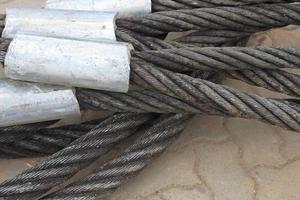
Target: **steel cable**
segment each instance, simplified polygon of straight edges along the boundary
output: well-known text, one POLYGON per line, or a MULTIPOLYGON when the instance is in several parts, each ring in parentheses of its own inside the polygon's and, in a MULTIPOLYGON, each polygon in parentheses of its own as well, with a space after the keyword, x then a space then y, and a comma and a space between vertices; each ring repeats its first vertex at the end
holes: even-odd
POLYGON ((183 48, 154 51, 135 52, 135 56, 143 60, 156 65, 157 66, 173 70, 182 69, 182 71, 187 70, 193 71, 194 70, 202 70, 206 71, 215 70, 241 70, 250 69, 254 70, 259 69, 274 69, 291 68, 300 69, 300 49, 291 47, 261 47, 257 48, 243 47, 212 47, 202 48, 196 47, 194 48, 183 48))
POLYGON ((134 47, 136 51, 141 51, 156 50, 176 48, 197 47, 216 47, 227 46, 225 47, 234 46, 245 46, 248 40, 251 33, 247 33, 238 31, 220 30, 215 30, 198 32, 194 32, 187 35, 181 37, 172 41, 168 41, 162 40, 158 38, 146 36, 131 31, 125 30, 117 29, 116 34, 118 41, 126 42, 131 43, 134 47))
POLYGON ((80 105, 84 108, 95 110, 108 110, 118 112, 146 113, 148 112, 157 113, 179 113, 196 114, 200 114, 217 115, 226 116, 226 113, 224 113, 208 106, 205 104, 189 102, 167 95, 161 93, 148 90, 136 91, 130 91, 126 94, 122 93, 106 92, 91 90, 87 90, 83 89, 78 92, 77 96, 80 100, 80 105))
MULTIPOLYGON (((271 70, 267 69, 261 70, 256 68, 253 70, 225 70, 223 71, 228 77, 243 81, 249 84, 256 86, 262 87, 273 91, 282 93, 298 97, 300 96, 299 89, 300 84, 299 81, 299 75, 294 74, 280 70, 271 70)), ((129 33, 119 30, 117 32, 119 41, 128 42, 132 43, 136 50, 140 51, 159 50, 175 48, 182 48, 191 47, 194 43, 192 42, 200 42, 201 46, 208 46, 204 43, 206 35, 212 38, 212 41, 207 40, 210 42, 214 41, 215 44, 208 45, 218 46, 217 41, 223 31, 212 32, 211 35, 213 36, 209 36, 210 31, 207 33, 199 33, 197 32, 180 38, 175 41, 164 41, 156 38, 143 36, 136 33, 130 32, 129 33), (188 43, 182 46, 181 42, 186 42, 188 43)), ((240 32, 224 31, 225 38, 228 38, 227 42, 232 41, 235 35, 238 37, 240 32)), ((149 52, 141 52, 140 55, 147 54, 145 60, 149 59, 150 62, 152 62, 150 57, 157 59, 163 59, 165 62, 164 54, 158 58, 154 55, 148 56, 149 52)), ((184 73, 184 67, 177 67, 174 69, 175 65, 171 62, 166 66, 171 66, 171 70, 184 73)), ((161 67, 164 67, 161 63, 153 61, 161 67)), ((245 42, 240 44, 241 46, 245 46, 245 42)), ((193 69, 185 69, 185 70, 189 71, 193 69)), ((212 65, 213 68, 216 68, 215 65, 212 65)), ((244 32, 244 36, 248 35, 244 32)), ((199 73, 203 73, 203 71, 199 71, 199 73)), ((226 60, 220 60, 223 61, 226 63, 226 60)), ((221 45, 228 45, 228 43, 221 45)), ((248 64, 252 66, 252 63, 248 64)))
MULTIPOLYGON (((92 110, 108 110, 118 112, 122 112, 143 113, 147 112, 160 113, 186 113, 197 114, 216 115, 226 117, 233 117, 225 112, 220 111, 204 103, 193 102, 184 100, 157 92, 147 90, 137 91, 131 91, 126 94, 118 93, 97 91, 91 90, 81 90, 78 95, 78 97, 80 100, 80 105, 85 108, 88 108, 92 110)), ((289 101, 289 100, 284 102, 286 105, 289 101)))
POLYGON ((221 30, 210 30, 208 31, 198 31, 190 33, 184 36, 174 40, 176 41, 176 42, 181 44, 185 44, 185 47, 193 46, 194 47, 198 46, 199 47, 220 47, 225 46, 223 47, 238 46, 245 46, 248 41, 249 38, 252 33, 245 32, 243 31, 221 30))
POLYGON ((154 67, 146 63, 142 62, 133 61, 131 65, 132 75, 131 79, 133 83, 145 88, 155 90, 168 95, 176 97, 185 101, 195 103, 206 104, 233 117, 238 117, 262 120, 270 124, 275 125, 299 132, 300 130, 300 113, 288 105, 274 99, 269 99, 251 94, 244 93, 226 86, 215 84, 211 82, 200 79, 196 79, 189 76, 172 72, 154 67))
POLYGON ((207 8, 222 6, 238 6, 255 4, 268 3, 282 3, 297 2, 297 0, 296 1, 288 0, 237 0, 187 0, 152 0, 152 10, 153 12, 162 11, 167 11, 183 9, 205 8, 207 8))
POLYGON ((52 155, 46 160, 34 167, 26 171, 12 179, 0 184, 0 198, 5 200, 10 199, 14 200, 25 199, 32 199, 39 196, 68 179, 80 170, 90 164, 113 148, 118 142, 130 136, 141 126, 153 118, 153 115, 148 113, 144 114, 127 114, 116 114, 102 122, 94 129, 78 139, 66 148, 52 155))
POLYGON ((41 199, 71 200, 72 199, 96 199, 103 198, 111 193, 121 185, 128 181, 131 178, 135 176, 149 164, 153 159, 161 154, 167 147, 184 129, 185 122, 192 117, 189 115, 175 114, 177 115, 164 115, 157 120, 154 121, 150 127, 140 131, 135 141, 121 154, 100 168, 95 172, 60 190, 41 199))
POLYGON ((200 8, 198 9, 169 11, 154 13, 138 18, 130 17, 117 20, 117 24, 118 28, 129 30, 149 35, 160 35, 172 32, 179 32, 193 30, 207 31, 211 29, 216 30, 247 30, 247 32, 256 32, 270 28, 280 27, 292 24, 296 25, 300 24, 300 4, 258 4, 260 5, 233 7, 200 8))
POLYGON ((292 95, 290 96, 300 97, 300 76, 295 74, 290 73, 280 70, 263 70, 255 69, 257 70, 253 70, 231 71, 224 71, 224 72, 227 76, 227 77, 243 81, 243 82, 256 86, 262 87, 268 89, 272 91, 279 92, 285 94, 292 95))
POLYGON ((72 142, 85 134, 89 131, 96 127, 96 125, 100 123, 100 120, 98 120, 78 125, 74 125, 56 128, 50 129, 41 129, 39 124, 35 126, 31 125, 27 125, 4 128, 0 133, 0 158, 8 158, 29 157, 44 156, 52 154, 68 146, 72 142))

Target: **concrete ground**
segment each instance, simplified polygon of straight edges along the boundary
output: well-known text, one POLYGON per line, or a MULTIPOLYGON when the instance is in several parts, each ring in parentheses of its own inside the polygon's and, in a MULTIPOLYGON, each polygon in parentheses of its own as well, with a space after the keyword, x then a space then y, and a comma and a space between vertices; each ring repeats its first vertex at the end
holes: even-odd
MULTIPOLYGON (((190 122, 188 127, 182 135, 161 157, 156 160, 140 175, 121 188, 107 200, 115 200, 119 199, 126 200, 295 200, 300 199, 300 134, 269 126, 256 121, 237 119, 225 119, 217 117, 197 116, 190 122)), ((300 31, 296 26, 284 29, 276 30, 258 35, 252 40, 251 45, 300 45, 300 31)), ((34 160, 24 159, 20 160, 0 160, 0 182, 19 173, 23 170, 37 163, 40 159, 34 160)), ((39 0, 0 0, 0 8, 2 12, 5 7, 20 6, 42 6, 45 1, 39 0)), ((247 91, 253 92, 265 96, 279 97, 275 93, 252 87, 237 81, 227 80, 225 84, 247 91)))

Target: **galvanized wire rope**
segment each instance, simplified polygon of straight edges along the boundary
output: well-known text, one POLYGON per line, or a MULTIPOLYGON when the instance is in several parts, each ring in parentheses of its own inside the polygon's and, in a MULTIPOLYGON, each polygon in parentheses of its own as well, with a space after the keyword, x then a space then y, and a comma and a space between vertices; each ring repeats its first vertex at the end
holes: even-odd
MULTIPOLYGON (((233 117, 225 112, 220 111, 213 108, 207 104, 183 100, 178 98, 167 95, 157 92, 147 90, 137 91, 131 91, 126 94, 118 93, 97 91, 91 90, 82 90, 78 93, 78 97, 80 100, 80 104, 83 108, 87 108, 93 110, 108 110, 118 112, 124 112, 143 113, 147 112, 160 113, 189 113, 200 114, 215 115, 227 117, 233 117)), ((290 101, 286 101, 287 104, 290 101)))
POLYGON ((256 32, 270 28, 286 26, 291 24, 300 25, 300 4, 260 4, 251 6, 229 7, 203 8, 188 10, 181 10, 160 12, 154 13, 138 18, 130 17, 132 18, 124 18, 117 20, 117 26, 120 28, 142 33, 146 35, 160 35, 172 32, 179 32, 193 30, 207 31, 211 29, 220 30, 245 30, 248 32, 256 32))
POLYGON ((149 164, 153 159, 161 154, 167 147, 184 129, 185 122, 192 117, 189 115, 175 114, 177 115, 163 115, 152 123, 150 127, 140 131, 137 135, 137 137, 133 143, 121 154, 98 169, 93 173, 66 187, 41 199, 71 200, 72 199, 90 199, 88 200, 103 198, 111 193, 121 185, 128 181, 131 178, 135 176, 149 164))
POLYGON ((228 47, 233 46, 245 46, 249 38, 249 36, 253 33, 249 33, 244 31, 221 30, 210 30, 208 31, 198 31, 190 33, 187 35, 179 38, 175 40, 176 42, 187 45, 186 46, 186 47, 190 46, 209 47, 219 47, 224 46, 228 47))
MULTIPOLYGON (((267 69, 261 70, 257 68, 251 70, 225 70, 223 71, 228 77, 243 81, 249 84, 265 88, 274 91, 298 97, 299 95, 299 75, 294 74, 290 73, 280 70, 271 70, 267 69)), ((199 46, 207 46, 210 41, 204 45, 205 38, 207 34, 215 44, 209 44, 208 46, 214 45, 219 46, 217 43, 219 37, 221 37, 223 31, 218 31, 216 32, 212 31, 202 32, 197 32, 180 38, 175 41, 165 41, 156 38, 143 36, 136 33, 118 30, 118 41, 129 42, 135 46, 135 50, 141 51, 158 50, 191 47, 194 43, 192 42, 199 42, 199 46), (182 42, 186 42, 188 43, 182 46, 182 42), (211 32, 212 36, 208 35, 211 32)), ((225 38, 228 38, 227 43, 229 40, 233 41, 235 35, 239 38, 241 32, 224 31, 225 38)), ((160 59, 161 56, 165 62, 164 54, 163 54, 157 58, 156 55, 147 56, 153 52, 141 52, 140 55, 146 54, 145 60, 149 59, 151 63, 151 57, 156 59, 160 59)), ((174 66, 171 61, 167 66, 171 66, 173 71, 183 72, 184 69, 188 71, 193 69, 186 69, 183 67, 177 67, 174 70, 174 66)), ((163 68, 163 63, 154 62, 163 68)), ((248 65, 250 69, 252 66, 252 62, 248 65)), ((242 35, 247 36, 247 33, 241 33, 242 35)), ((216 68, 216 65, 210 65, 214 68, 216 68)), ((244 44, 240 43, 241 46, 245 45, 245 41, 244 44)), ((226 63, 226 60, 220 59, 226 63)), ((203 71, 199 71, 199 73, 203 73, 203 71)), ((228 45, 228 43, 221 45, 228 45)), ((208 57, 208 59, 214 59, 209 57, 208 57)))
POLYGON ((130 91, 126 94, 122 93, 106 92, 91 90, 87 90, 83 89, 78 92, 77 96, 80 100, 80 105, 84 108, 95 110, 108 110, 118 112, 146 113, 148 112, 157 113, 179 113, 200 114, 217 115, 226 116, 226 113, 224 113, 204 104, 185 101, 181 99, 167 95, 161 93, 148 90, 136 91, 130 91))
POLYGON ((78 125, 74 125, 56 128, 48 129, 41 129, 39 124, 35 126, 31 125, 27 125, 5 128, 0 131, 0 158, 10 158, 27 157, 44 156, 52 154, 68 146, 70 143, 79 138, 94 128, 99 124, 100 120, 98 120, 78 125))
POLYGON ((231 46, 242 46, 246 44, 251 33, 247 33, 238 31, 220 30, 216 30, 197 32, 191 33, 185 36, 179 38, 172 41, 166 41, 158 38, 142 35, 131 31, 125 30, 117 29, 116 34, 118 40, 121 41, 131 43, 137 51, 142 51, 155 50, 175 48, 196 47, 208 47, 231 46))
POLYGON ((260 47, 256 48, 244 47, 211 47, 203 48, 195 47, 193 48, 186 48, 170 49, 155 51, 136 52, 134 55, 140 59, 156 65, 157 66, 173 70, 179 69, 186 70, 202 70, 206 71, 217 70, 241 70, 250 69, 254 70, 259 69, 274 69, 291 68, 300 69, 300 48, 286 47, 260 47))
POLYGON ((146 63, 133 61, 131 65, 132 76, 131 80, 138 85, 149 89, 153 89, 165 94, 179 98, 188 102, 206 104, 224 112, 233 117, 238 117, 262 120, 268 123, 296 131, 300 132, 300 113, 298 112, 288 105, 274 99, 268 99, 255 95, 244 93, 226 86, 219 85, 208 81, 193 78, 189 76, 160 69, 146 63))
POLYGON ((159 11, 166 11, 183 9, 204 8, 208 8, 220 6, 236 6, 247 5, 265 3, 282 3, 297 2, 297 0, 296 1, 288 0, 152 0, 152 11, 156 12, 159 11))
POLYGON ((120 141, 135 133, 137 129, 150 120, 153 119, 153 115, 148 113, 144 114, 125 114, 115 114, 99 124, 97 127, 75 141, 66 148, 52 155, 45 161, 15 177, 0 184, 0 199, 24 200, 37 198, 52 188, 62 183, 71 177, 79 171, 92 163, 97 159, 109 151, 120 141))
POLYGON ((262 70, 257 69, 253 70, 231 71, 224 71, 224 72, 227 76, 227 77, 235 79, 240 80, 249 84, 261 87, 268 89, 272 91, 279 92, 285 94, 292 95, 290 96, 300 97, 300 76, 296 74, 289 73, 281 70, 262 70))

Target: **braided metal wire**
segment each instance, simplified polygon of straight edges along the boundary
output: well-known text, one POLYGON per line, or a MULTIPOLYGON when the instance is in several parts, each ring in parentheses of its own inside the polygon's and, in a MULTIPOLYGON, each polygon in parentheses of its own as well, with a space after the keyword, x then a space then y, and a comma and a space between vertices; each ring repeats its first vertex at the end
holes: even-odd
POLYGON ((153 89, 168 95, 173 96, 186 101, 196 103, 206 104, 226 113, 231 116, 244 118, 261 120, 270 124, 300 132, 300 113, 296 110, 288 105, 277 100, 264 98, 259 96, 245 93, 239 91, 226 86, 219 85, 208 81, 193 78, 189 76, 181 74, 177 74, 169 71, 160 69, 146 63, 135 61, 133 61, 131 66, 132 74, 131 80, 136 84, 145 88, 153 89))
POLYGON ((196 47, 194 48, 186 48, 170 49, 155 51, 136 52, 135 56, 143 60, 156 65, 157 66, 173 70, 179 69, 183 70, 207 70, 205 71, 214 70, 226 70, 265 69, 300 68, 300 49, 291 47, 263 47, 259 48, 241 47, 214 47, 200 48, 196 47))
POLYGON ((24 200, 33 199, 39 196, 68 179, 80 170, 90 164, 113 148, 117 143, 132 134, 142 125, 153 118, 152 114, 146 113, 148 114, 116 114, 101 123, 94 129, 74 142, 66 148, 54 154, 40 164, 26 171, 12 179, 0 184, 0 199, 24 200))
POLYGON ((33 126, 18 126, 6 128, 0 132, 0 158, 12 158, 27 157, 44 156, 55 153, 63 148, 67 147, 70 143, 79 138, 94 128, 100 123, 100 120, 82 124, 56 128, 52 129, 40 129, 40 124, 33 126))
POLYGON ((300 25, 300 4, 258 4, 260 5, 233 7, 200 8, 199 9, 185 10, 169 11, 154 13, 139 18, 133 17, 119 19, 116 23, 119 28, 130 30, 148 35, 160 35, 171 32, 179 32, 191 30, 196 30, 205 31, 210 29, 221 30, 247 30, 247 32, 256 32, 270 28, 286 26, 291 24, 300 25))
POLYGON ((149 164, 153 159, 161 154, 167 147, 184 129, 185 122, 192 117, 189 115, 176 114, 178 115, 164 115, 152 123, 150 127, 140 131, 137 135, 137 139, 121 154, 109 162, 92 174, 48 196, 42 199, 70 200, 73 199, 96 199, 103 198, 111 193, 121 185, 128 181, 131 178, 135 176, 149 164))
POLYGON ((297 1, 283 0, 234 0, 185 0, 152 0, 152 10, 153 12, 162 11, 167 11, 183 9, 205 8, 208 8, 222 6, 237 6, 254 4, 265 3, 279 3, 298 2, 297 1))

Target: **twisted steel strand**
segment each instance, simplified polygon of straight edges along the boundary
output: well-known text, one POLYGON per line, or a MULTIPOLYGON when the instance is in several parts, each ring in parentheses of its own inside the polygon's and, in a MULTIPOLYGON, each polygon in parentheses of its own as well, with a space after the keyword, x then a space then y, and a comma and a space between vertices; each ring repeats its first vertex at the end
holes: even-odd
MULTIPOLYGON (((129 42, 133 44, 136 50, 140 51, 159 50, 171 48, 184 48, 191 46, 195 44, 194 42, 199 42, 199 45, 206 46, 205 41, 208 41, 208 43, 214 42, 213 46, 216 45, 218 46, 217 42, 228 42, 221 45, 228 45, 229 40, 234 41, 235 35, 239 38, 244 37, 246 38, 248 33, 241 32, 235 31, 218 31, 196 32, 178 39, 174 42, 166 41, 151 37, 146 37, 136 33, 131 32, 127 33, 120 30, 116 32, 121 36, 118 39, 125 42, 129 42), (217 39, 221 37, 223 32, 225 36, 228 40, 224 39, 217 39), (209 38, 203 39, 207 36, 213 40, 209 40, 209 38), (180 43, 187 43, 187 45, 183 45, 180 43), (241 37, 240 33, 243 35, 241 37), (125 35, 129 37, 125 37, 125 35)), ((266 70, 268 69, 261 70, 256 68, 253 70, 239 70, 241 71, 233 70, 225 70, 224 72, 228 77, 243 81, 247 83, 252 85, 262 87, 274 91, 294 96, 299 96, 299 76, 297 75, 282 71, 283 70, 266 70)), ((181 72, 184 70, 190 70, 183 67, 179 66, 175 68, 174 63, 168 63, 168 66, 171 66, 173 71, 181 72)), ((145 60, 153 61, 147 54, 150 52, 144 52, 140 54, 143 59, 145 53, 145 60)), ((158 58, 156 56, 152 55, 151 56, 155 62, 158 58)), ((245 44, 240 43, 241 47, 245 44)), ((224 58, 222 61, 227 62, 224 58)), ((252 62, 248 64, 252 66, 252 62)), ((211 67, 215 68, 215 64, 211 67)), ((204 73, 203 71, 199 72, 200 73, 204 73)), ((163 58, 165 62, 165 58, 163 57, 163 58)), ((139 53, 136 55, 139 56, 139 53)))
POLYGON ((140 131, 137 135, 137 139, 121 154, 109 162, 92 174, 48 196, 42 199, 70 200, 73 199, 96 199, 103 198, 108 195, 131 178, 135 176, 147 166, 153 159, 161 154, 167 147, 184 129, 185 122, 192 117, 189 115, 176 114, 178 115, 164 115, 157 120, 154 121, 150 127, 140 131))
POLYGON ((187 35, 174 40, 175 41, 167 41, 159 39, 154 37, 146 36, 130 31, 125 30, 117 29, 116 34, 118 42, 119 41, 131 43, 134 47, 136 51, 143 51, 156 50, 177 48, 198 47, 208 47, 231 46, 244 46, 248 40, 251 33, 247 33, 236 31, 229 31, 217 30, 198 32, 191 33, 187 35))
POLYGON ((39 196, 68 179, 80 170, 90 164, 113 148, 117 143, 132 134, 142 125, 153 118, 153 114, 128 114, 116 114, 100 123, 97 127, 71 144, 70 146, 54 154, 40 164, 26 171, 12 179, 0 184, 0 198, 6 200, 13 199, 11 200, 33 199, 39 196))
POLYGON ((166 41, 153 37, 149 37, 130 31, 125 30, 117 29, 116 33, 117 39, 118 41, 127 42, 133 45, 136 51, 156 50, 175 48, 187 47, 186 46, 188 45, 173 41, 166 41))
POLYGON ((138 58, 163 68, 174 70, 182 68, 182 71, 189 69, 190 71, 195 70, 204 70, 208 71, 213 70, 237 70, 254 69, 252 70, 261 69, 269 69, 292 68, 299 68, 300 64, 300 48, 286 47, 269 47, 265 48, 263 47, 259 48, 241 47, 212 47, 202 48, 197 47, 193 48, 187 48, 169 49, 157 51, 136 52, 134 55, 138 58))
MULTIPOLYGON (((180 99, 159 93, 151 91, 132 91, 127 94, 114 93, 97 91, 87 90, 83 90, 78 93, 80 100, 81 106, 94 110, 108 110, 124 112, 134 112, 141 113, 145 112, 166 113, 180 113, 203 114, 215 115, 227 117, 237 117, 249 118, 247 111, 240 111, 246 113, 240 113, 240 116, 235 114, 234 116, 230 113, 222 112, 213 107, 203 103, 196 102, 180 99)), ((249 95, 249 97, 245 96, 247 94, 241 93, 240 96, 244 95, 247 100, 244 101, 249 101, 253 98, 259 100, 254 100, 249 106, 252 111, 249 112, 257 112, 253 107, 260 104, 261 101, 269 101, 273 103, 278 100, 270 99, 261 99, 256 96, 249 95)), ((255 119, 259 119, 268 122, 268 119, 264 120, 264 116, 256 116, 255 119)), ((272 120, 276 120, 277 116, 273 114, 272 120)), ((262 105, 264 109, 268 108, 268 104, 266 107, 263 103, 262 105)), ((262 111, 264 115, 268 115, 268 112, 262 111)), ((294 110, 289 105, 289 110, 294 110)), ((231 92, 236 95, 236 91, 231 92)), ((287 104, 288 100, 286 102, 281 104, 287 104)), ((297 110, 297 114, 295 115, 299 115, 299 112, 297 110)), ((233 98, 232 101, 236 101, 233 98)), ((298 122, 294 123, 297 124, 298 122)))
POLYGON ((256 95, 247 94, 231 88, 200 79, 196 79, 186 75, 178 74, 165 70, 154 67, 146 63, 135 61, 131 64, 132 76, 132 82, 147 89, 153 89, 168 95, 173 96, 186 101, 189 102, 197 103, 206 104, 218 109, 222 110, 232 117, 236 117, 261 120, 270 124, 300 132, 300 113, 287 104, 277 100, 264 98, 256 95))
POLYGON ((257 69, 255 70, 232 71, 224 71, 228 77, 230 77, 250 84, 268 89, 272 91, 280 92, 286 94, 293 96, 300 97, 300 76, 295 74, 293 74, 280 70, 261 70, 257 69))
MULTIPOLYGON (((96 125, 100 123, 100 121, 94 121, 82 124, 63 127, 52 129, 47 129, 24 131, 16 131, 12 126, 10 131, 5 131, 0 134, 0 158, 11 158, 28 157, 43 156, 55 153, 63 148, 67 147, 70 143, 79 138, 85 134, 89 131, 96 127, 96 125)), ((22 129, 22 126, 18 126, 22 129)))
POLYGON ((132 17, 119 19, 116 23, 119 28, 125 29, 149 35, 160 35, 171 32, 179 32, 193 30, 205 31, 210 29, 221 30, 247 30, 247 32, 257 32, 265 29, 284 26, 292 24, 296 25, 300 24, 300 4, 258 4, 260 5, 233 7, 227 7, 205 8, 186 10, 169 11, 153 13, 139 18, 132 17))
POLYGON ((24 139, 30 137, 31 137, 35 134, 44 134, 46 135, 51 133, 51 135, 63 136, 70 137, 77 137, 83 133, 80 132, 85 132, 90 130, 95 127, 95 125, 99 123, 96 119, 95 121, 88 122, 81 124, 75 125, 71 125, 55 128, 49 128, 49 126, 54 124, 54 121, 45 122, 32 124, 21 125, 1 128, 0 131, 0 143, 9 143, 24 139))
POLYGON ((83 89, 79 91, 77 95, 80 100, 80 105, 85 108, 93 110, 108 110, 118 112, 147 113, 145 112, 160 113, 175 113, 198 114, 220 115, 226 116, 226 113, 217 110, 210 107, 205 104, 189 102, 157 92, 147 90, 139 91, 130 91, 125 94, 121 93, 107 92, 88 90, 83 89))
POLYGON ((197 47, 195 46, 202 47, 218 47, 225 46, 223 47, 236 46, 245 46, 249 38, 249 37, 252 33, 247 32, 243 31, 223 30, 211 30, 207 31, 199 31, 193 32, 185 36, 176 39, 175 41, 179 43, 187 45, 184 47, 192 46, 197 47))
POLYGON ((249 5, 253 4, 270 3, 281 3, 298 2, 297 1, 283 0, 235 0, 152 0, 152 10, 153 12, 162 11, 167 11, 183 9, 205 8, 208 8, 222 6, 234 6, 249 5))
MULTIPOLYGON (((55 121, 42 122, 30 124, 20 125, 12 126, 8 127, 4 127, 0 128, 0 136, 2 136, 6 134, 11 134, 8 136, 12 137, 15 136, 12 134, 17 134, 21 132, 31 132, 36 131, 47 128, 56 123, 59 120, 53 120, 55 121)), ((3 137, 0 139, 0 143, 6 142, 5 140, 1 140, 1 139, 5 138, 3 137)))

